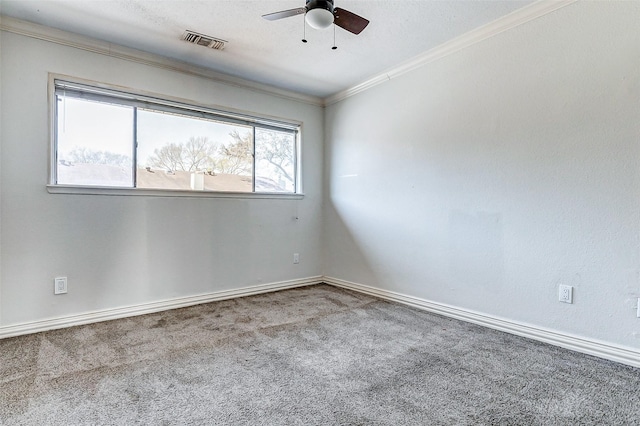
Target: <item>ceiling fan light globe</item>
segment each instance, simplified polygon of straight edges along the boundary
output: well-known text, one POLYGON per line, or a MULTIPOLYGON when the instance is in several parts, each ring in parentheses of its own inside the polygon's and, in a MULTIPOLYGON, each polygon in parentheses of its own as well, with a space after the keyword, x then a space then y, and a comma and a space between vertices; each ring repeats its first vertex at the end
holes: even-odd
POLYGON ((316 29, 325 29, 329 27, 333 24, 334 20, 334 16, 332 12, 326 9, 318 8, 307 11, 305 17, 306 22, 313 28, 316 29))

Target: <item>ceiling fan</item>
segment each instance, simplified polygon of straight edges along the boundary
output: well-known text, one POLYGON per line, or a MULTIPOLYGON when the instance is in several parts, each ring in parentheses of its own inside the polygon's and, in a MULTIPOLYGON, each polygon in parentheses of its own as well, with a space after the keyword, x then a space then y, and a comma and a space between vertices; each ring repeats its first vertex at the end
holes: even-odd
POLYGON ((334 0, 306 0, 306 5, 302 7, 263 15, 262 17, 271 21, 303 14, 305 14, 305 20, 310 26, 316 29, 324 29, 334 24, 356 35, 361 33, 369 23, 367 19, 346 10, 339 8, 334 8, 334 0))

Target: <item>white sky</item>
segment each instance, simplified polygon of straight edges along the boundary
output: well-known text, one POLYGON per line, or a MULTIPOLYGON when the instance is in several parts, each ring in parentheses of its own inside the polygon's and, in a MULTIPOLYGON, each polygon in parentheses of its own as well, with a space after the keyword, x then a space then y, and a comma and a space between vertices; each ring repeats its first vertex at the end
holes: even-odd
MULTIPOLYGON (((107 151, 132 157, 133 139, 133 108, 131 107, 92 102, 67 97, 64 101, 60 101, 58 117, 58 151, 62 158, 77 146, 96 151, 107 151)), ((138 109, 138 163, 144 166, 155 149, 170 143, 185 143, 192 137, 208 137, 210 141, 220 144, 230 141, 229 133, 236 129, 242 134, 248 131, 247 127, 226 124, 200 119, 138 109)))

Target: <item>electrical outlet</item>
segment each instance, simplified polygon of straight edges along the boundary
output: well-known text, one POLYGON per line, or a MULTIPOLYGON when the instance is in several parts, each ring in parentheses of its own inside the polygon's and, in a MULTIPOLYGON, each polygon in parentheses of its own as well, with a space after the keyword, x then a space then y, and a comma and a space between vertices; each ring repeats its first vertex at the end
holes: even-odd
POLYGON ((56 277, 54 280, 54 294, 63 294, 67 293, 67 277, 56 277))
POLYGON ((293 263, 295 264, 299 264, 299 253, 294 253, 293 256, 293 263))
POLYGON ((559 301, 565 303, 572 304, 572 296, 573 288, 572 286, 564 285, 560 285, 559 288, 559 301))

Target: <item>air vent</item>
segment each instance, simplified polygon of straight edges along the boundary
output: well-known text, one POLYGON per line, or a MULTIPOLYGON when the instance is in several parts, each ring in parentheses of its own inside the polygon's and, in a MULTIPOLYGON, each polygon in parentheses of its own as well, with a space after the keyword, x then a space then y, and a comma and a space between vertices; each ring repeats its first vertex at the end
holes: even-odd
POLYGON ((186 30, 182 37, 183 40, 190 43, 218 50, 223 50, 227 41, 213 37, 194 32, 195 31, 186 30))

